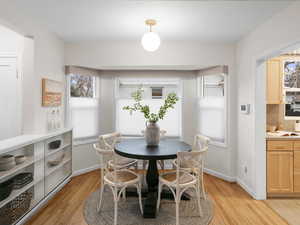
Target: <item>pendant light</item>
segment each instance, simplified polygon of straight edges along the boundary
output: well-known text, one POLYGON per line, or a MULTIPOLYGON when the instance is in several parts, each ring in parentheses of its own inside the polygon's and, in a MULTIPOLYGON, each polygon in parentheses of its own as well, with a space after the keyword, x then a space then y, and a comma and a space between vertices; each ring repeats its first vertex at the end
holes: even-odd
POLYGON ((152 19, 147 19, 145 22, 146 25, 150 27, 150 31, 144 34, 141 41, 143 48, 147 51, 153 52, 157 50, 159 48, 160 44, 160 38, 158 34, 152 31, 152 26, 156 25, 156 20, 152 19))

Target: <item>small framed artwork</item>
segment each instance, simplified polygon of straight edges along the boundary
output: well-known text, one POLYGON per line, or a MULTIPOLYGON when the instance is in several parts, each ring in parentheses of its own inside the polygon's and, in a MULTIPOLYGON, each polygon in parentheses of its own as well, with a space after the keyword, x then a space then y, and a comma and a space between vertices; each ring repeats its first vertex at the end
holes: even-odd
POLYGON ((43 78, 42 81, 42 106, 47 107, 56 107, 61 106, 62 103, 63 87, 62 83, 57 81, 52 80, 43 78))

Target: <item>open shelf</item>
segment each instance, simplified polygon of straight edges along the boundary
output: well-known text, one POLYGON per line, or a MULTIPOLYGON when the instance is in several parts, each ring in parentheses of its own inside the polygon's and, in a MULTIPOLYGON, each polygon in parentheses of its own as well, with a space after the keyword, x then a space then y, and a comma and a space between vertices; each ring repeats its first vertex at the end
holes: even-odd
POLYGON ((71 158, 64 158, 62 162, 56 166, 50 167, 50 168, 46 173, 45 175, 48 176, 58 169, 65 165, 67 163, 71 161, 71 158))
POLYGON ((34 157, 32 156, 25 156, 27 157, 26 161, 21 164, 17 165, 13 168, 9 170, 5 171, 1 171, 0 174, 0 180, 2 180, 11 175, 12 175, 17 172, 17 171, 27 167, 28 166, 29 166, 35 162, 34 157))
POLYGON ((9 179, 13 179, 14 176, 20 173, 27 172, 32 173, 34 180, 30 183, 19 189, 13 189, 9 196, 0 202, 0 210, 5 209, 9 210, 9 204, 13 202, 21 195, 29 191, 33 195, 31 200, 30 207, 22 216, 18 217, 15 222, 11 222, 5 225, 10 225, 23 224, 25 219, 26 215, 32 215, 34 210, 50 195, 54 192, 57 187, 62 184, 65 180, 71 176, 72 172, 72 129, 65 129, 51 134, 27 136, 23 137, 0 143, 0 155, 8 154, 15 155, 26 155, 26 160, 21 164, 15 165, 15 167, 6 171, 0 171, 0 183, 4 182, 9 179), (48 165, 48 161, 53 160, 60 157, 61 152, 65 154, 61 162, 57 165, 52 167, 48 165), (49 149, 49 143, 54 140, 61 140, 61 146, 56 149, 49 149))
POLYGON ((11 201, 19 195, 26 191, 33 186, 38 183, 42 180, 44 179, 42 177, 41 179, 34 181, 33 181, 30 183, 26 185, 20 189, 16 189, 12 191, 10 195, 5 199, 4 200, 0 201, 0 208, 2 207, 11 201))
POLYGON ((68 144, 64 144, 64 145, 55 150, 52 150, 48 149, 48 154, 47 152, 46 157, 54 154, 64 149, 65 148, 69 147, 71 145, 69 142, 68 144))

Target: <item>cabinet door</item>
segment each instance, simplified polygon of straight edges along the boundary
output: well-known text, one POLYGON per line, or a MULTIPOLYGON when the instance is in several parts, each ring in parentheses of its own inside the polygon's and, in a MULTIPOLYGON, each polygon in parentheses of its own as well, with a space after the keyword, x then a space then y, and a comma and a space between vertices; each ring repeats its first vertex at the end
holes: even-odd
POLYGON ((266 92, 267 98, 267 104, 281 104, 282 102, 282 79, 281 64, 281 60, 279 59, 274 59, 267 61, 267 94, 266 92))
POLYGON ((300 192, 300 151, 294 151, 294 192, 300 192))
POLYGON ((293 192, 293 178, 294 180, 293 173, 294 168, 293 163, 293 152, 291 151, 268 151, 267 154, 267 192, 270 193, 286 193, 293 192))

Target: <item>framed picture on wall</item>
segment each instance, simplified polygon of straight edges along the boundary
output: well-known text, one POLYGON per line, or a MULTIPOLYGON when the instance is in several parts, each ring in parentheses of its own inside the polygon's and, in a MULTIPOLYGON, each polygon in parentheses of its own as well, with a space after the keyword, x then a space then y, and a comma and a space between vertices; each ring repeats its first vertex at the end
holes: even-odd
POLYGON ((62 83, 57 81, 52 80, 43 78, 42 81, 42 106, 47 107, 56 107, 61 106, 62 103, 63 87, 62 83))

